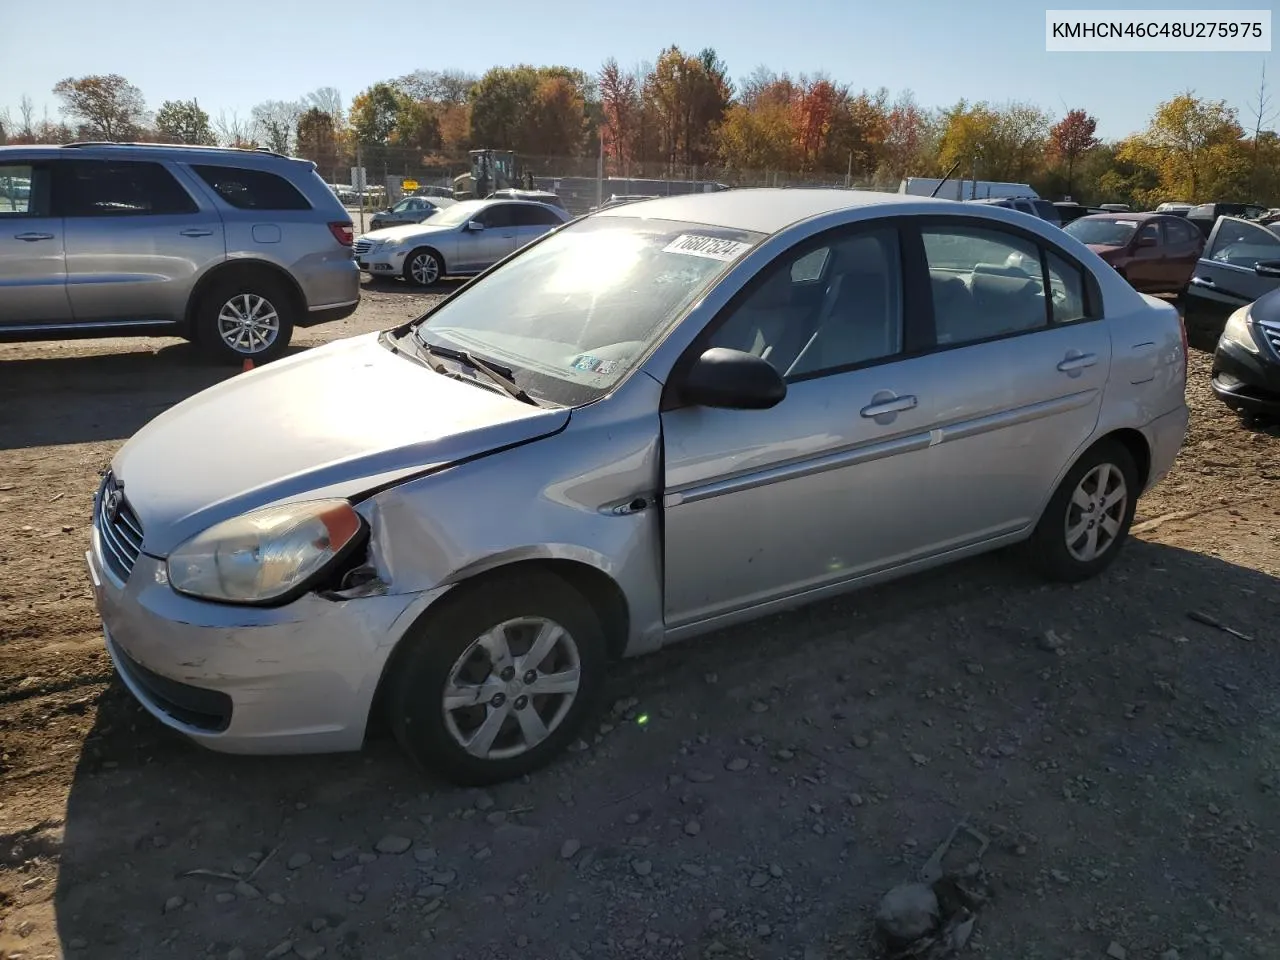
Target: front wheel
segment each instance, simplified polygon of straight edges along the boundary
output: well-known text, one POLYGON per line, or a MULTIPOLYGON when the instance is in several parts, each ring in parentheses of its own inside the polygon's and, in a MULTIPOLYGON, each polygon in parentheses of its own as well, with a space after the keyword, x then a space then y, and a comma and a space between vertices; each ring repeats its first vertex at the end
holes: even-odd
POLYGON ((421 767, 459 785, 482 785, 513 779, 547 764, 572 742, 591 715, 606 672, 607 651, 601 622, 586 599, 562 579, 544 571, 494 579, 474 588, 460 587, 461 594, 430 616, 402 642, 409 645, 394 664, 387 702, 390 725, 400 745, 421 767))
POLYGON ((404 279, 411 284, 425 287, 432 286, 440 280, 444 272, 443 264, 438 255, 431 250, 423 249, 416 249, 406 257, 403 273, 404 279))
POLYGON ((1053 495, 1028 544, 1032 561, 1047 578, 1065 582, 1077 582, 1094 576, 1110 565, 1120 550, 1131 526, 1139 493, 1138 471, 1131 455, 1122 445, 1113 441, 1103 441, 1088 450, 1067 474, 1053 495))
POLYGON ((258 364, 268 362, 280 356, 288 346, 293 332, 293 298, 282 282, 268 277, 244 276, 217 281, 202 299, 196 315, 195 336, 202 349, 214 360, 225 363, 239 363, 249 359, 258 364))

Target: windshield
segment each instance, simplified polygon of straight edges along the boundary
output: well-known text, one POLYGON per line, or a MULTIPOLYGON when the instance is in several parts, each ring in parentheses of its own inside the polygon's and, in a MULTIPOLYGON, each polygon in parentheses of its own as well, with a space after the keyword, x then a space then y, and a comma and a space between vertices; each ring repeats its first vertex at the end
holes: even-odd
POLYGON ((600 217, 581 220, 553 233, 441 305, 415 329, 425 342, 461 349, 511 368, 518 384, 534 397, 569 407, 587 403, 609 392, 719 276, 765 235, 719 227, 641 218, 600 217))
POLYGON ((443 209, 431 218, 432 226, 444 226, 461 224, 473 218, 489 205, 484 201, 473 200, 458 203, 443 209))
POLYGON ((416 205, 412 199, 406 199, 401 201, 391 208, 392 212, 400 213, 409 210, 411 207, 416 205))
POLYGON ((1102 219, 1082 218, 1074 221, 1064 228, 1066 232, 1085 244, 1116 246, 1125 246, 1139 227, 1138 221, 1122 219, 1102 219))

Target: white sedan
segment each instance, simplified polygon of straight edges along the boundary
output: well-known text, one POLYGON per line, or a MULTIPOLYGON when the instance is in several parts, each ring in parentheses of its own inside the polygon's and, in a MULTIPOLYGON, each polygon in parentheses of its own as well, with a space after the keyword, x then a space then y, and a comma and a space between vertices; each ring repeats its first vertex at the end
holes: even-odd
POLYGON ((412 285, 429 286, 446 276, 468 276, 480 273, 520 248, 569 220, 569 214, 555 207, 535 202, 500 200, 476 200, 458 203, 441 211, 424 223, 376 230, 363 235, 354 242, 354 249, 359 269, 374 276, 401 277, 412 285))

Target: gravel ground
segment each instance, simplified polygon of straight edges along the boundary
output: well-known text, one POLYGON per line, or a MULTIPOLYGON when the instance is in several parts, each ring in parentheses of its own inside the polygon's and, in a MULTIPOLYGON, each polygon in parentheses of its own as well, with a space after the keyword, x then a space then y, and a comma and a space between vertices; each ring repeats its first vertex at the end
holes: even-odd
MULTIPOLYGON (((982 862, 995 896, 981 911, 968 951, 998 959, 1280 957, 1280 699, 1279 695, 1280 430, 1245 426, 1211 398, 1206 355, 1191 356, 1192 431, 1174 472, 1142 502, 1134 540, 1106 577, 1077 587, 1045 587, 1004 556, 988 557, 715 635, 621 667, 612 681, 614 706, 585 747, 533 778, 484 792, 461 791, 415 776, 384 737, 351 756, 264 759, 223 757, 189 745, 146 716, 111 677, 83 567, 95 474, 123 439, 167 406, 220 378, 179 341, 116 340, 0 345, 0 852, 0 957, 131 957, 804 958, 872 957, 871 920, 885 890, 916 875, 935 847, 963 819, 992 840, 982 862), (1251 639, 1198 623, 1189 613, 1206 613, 1251 639)), ((416 316, 432 300, 391 283, 369 287, 354 318, 299 334, 301 348, 416 316)))

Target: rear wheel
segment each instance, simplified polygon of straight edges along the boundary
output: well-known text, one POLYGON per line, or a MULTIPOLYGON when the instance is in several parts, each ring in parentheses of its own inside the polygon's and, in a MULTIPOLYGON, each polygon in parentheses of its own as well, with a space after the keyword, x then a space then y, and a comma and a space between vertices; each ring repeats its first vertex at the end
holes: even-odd
POLYGON ((1132 457, 1124 446, 1114 441, 1103 441, 1088 450, 1066 475, 1049 502, 1028 545, 1032 562, 1050 579, 1066 582, 1077 582, 1096 575, 1113 562, 1129 532, 1140 491, 1138 473, 1132 457))
POLYGON ((197 310, 195 336, 203 351, 213 360, 225 363, 236 363, 251 360, 258 364, 278 358, 288 346, 293 332, 294 296, 282 281, 268 276, 248 274, 217 280, 204 296, 197 310))
POLYGON ((607 654, 603 629, 589 601, 559 577, 539 570, 518 576, 497 578, 465 591, 420 625, 404 642, 409 645, 394 663, 387 701, 389 723, 399 743, 421 767, 460 785, 479 785, 512 779, 547 764, 572 742, 592 712, 606 672, 607 654))
POLYGON ((406 258, 403 270, 404 279, 411 284, 424 287, 431 286, 438 282, 444 274, 444 265, 438 255, 433 251, 422 247, 411 252, 406 258))

